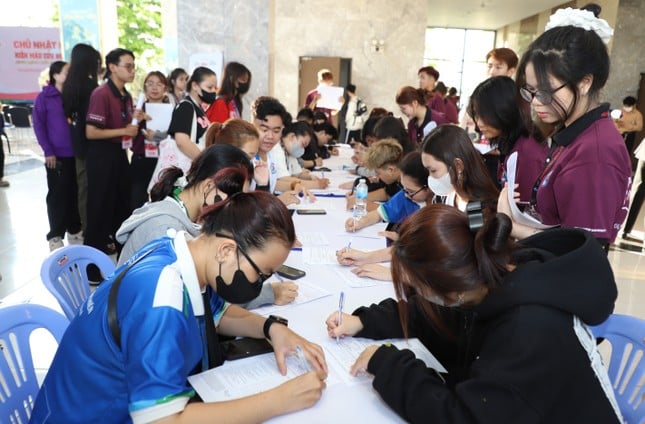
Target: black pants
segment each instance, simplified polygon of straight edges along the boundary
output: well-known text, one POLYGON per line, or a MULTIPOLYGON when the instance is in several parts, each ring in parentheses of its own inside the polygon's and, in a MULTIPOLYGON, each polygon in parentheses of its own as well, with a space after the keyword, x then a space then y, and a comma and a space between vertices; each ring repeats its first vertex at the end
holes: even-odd
POLYGON ((641 180, 637 188, 633 199, 630 206, 629 211, 625 225, 624 229, 624 233, 628 234, 632 230, 638 216, 644 200, 645 200, 645 163, 642 163, 640 169, 641 180))
POLYGON ((130 167, 132 180, 131 199, 131 208, 134 210, 140 207, 149 200, 148 192, 147 189, 155 169, 157 162, 157 158, 148 158, 142 155, 132 155, 130 167))
POLYGON ((3 140, 1 136, 0 139, 0 180, 2 180, 4 176, 4 170, 5 158, 4 149, 3 144, 2 146, 3 140))
POLYGON ((78 205, 75 157, 66 157, 64 158, 58 157, 56 169, 46 168, 48 191, 46 197, 47 211, 50 230, 47 236, 47 240, 57 237, 63 238, 66 231, 71 234, 78 233, 81 229, 81 223, 78 205))
POLYGON ((123 221, 131 215, 131 188, 130 171, 126 153, 122 148, 120 143, 100 140, 90 140, 86 158, 87 186, 87 224, 85 236, 85 244, 94 247, 107 253, 111 253, 107 245, 114 242, 114 236, 123 221))

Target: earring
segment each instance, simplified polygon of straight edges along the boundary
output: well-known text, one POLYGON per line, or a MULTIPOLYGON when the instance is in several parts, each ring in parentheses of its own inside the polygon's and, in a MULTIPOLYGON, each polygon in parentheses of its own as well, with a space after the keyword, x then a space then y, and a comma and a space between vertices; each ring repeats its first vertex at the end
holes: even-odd
POLYGON ((456 304, 459 306, 463 305, 464 303, 464 301, 465 293, 463 292, 458 295, 456 304))
POLYGON ((203 208, 207 206, 208 206, 206 200, 207 194, 205 191, 203 194, 203 202, 202 206, 203 208))
POLYGON ((461 186, 463 183, 463 173, 464 172, 460 171, 458 172, 458 176, 457 180, 459 185, 461 186))

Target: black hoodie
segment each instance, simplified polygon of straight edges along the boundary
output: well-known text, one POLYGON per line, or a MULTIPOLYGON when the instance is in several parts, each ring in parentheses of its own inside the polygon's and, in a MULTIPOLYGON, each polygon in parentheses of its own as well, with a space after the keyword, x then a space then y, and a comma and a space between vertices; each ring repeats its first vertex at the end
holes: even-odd
MULTIPOLYGON (((617 294, 614 278, 605 253, 590 233, 574 229, 557 229, 541 233, 525 240, 515 254, 516 269, 506 276, 501 288, 491 290, 482 303, 471 309, 443 311, 452 321, 452 328, 460 328, 456 340, 449 340, 435 331, 418 307, 410 305, 410 337, 419 337, 449 371, 446 383, 407 350, 381 346, 368 363, 368 371, 375 376, 373 386, 390 406, 407 421, 441 423, 575 423, 579 422, 618 423, 611 389, 604 390, 600 379, 605 375, 603 366, 597 360, 598 377, 590 358, 598 359, 594 340, 584 324, 593 325, 601 323, 611 314, 617 294)), ((355 311, 365 326, 358 336, 378 338, 402 336, 395 300, 390 300, 355 311)))

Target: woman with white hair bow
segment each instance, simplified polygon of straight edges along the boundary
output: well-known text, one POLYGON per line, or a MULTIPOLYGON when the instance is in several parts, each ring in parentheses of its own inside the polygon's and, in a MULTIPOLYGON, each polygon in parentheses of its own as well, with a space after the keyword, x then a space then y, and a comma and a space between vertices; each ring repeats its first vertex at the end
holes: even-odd
MULTIPOLYGON (((628 195, 631 182, 631 168, 629 156, 609 114, 609 104, 599 102, 599 94, 609 76, 609 58, 606 45, 613 31, 605 21, 596 17, 592 11, 567 8, 553 15, 546 27, 546 31, 533 42, 521 59, 517 74, 517 83, 521 97, 530 104, 534 114, 540 121, 552 127, 550 151, 532 190, 529 211, 544 224, 581 228, 590 231, 606 249, 614 240, 627 213, 628 195)), ((523 238, 540 230, 514 222, 513 236, 523 238)), ((510 213, 507 188, 500 193, 498 208, 500 212, 510 213)))

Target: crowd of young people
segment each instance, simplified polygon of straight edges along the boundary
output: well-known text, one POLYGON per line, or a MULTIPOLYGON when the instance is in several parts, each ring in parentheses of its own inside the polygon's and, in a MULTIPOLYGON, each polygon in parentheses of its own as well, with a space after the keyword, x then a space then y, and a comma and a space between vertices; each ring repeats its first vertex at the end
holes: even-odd
MULTIPOLYGON (((346 231, 355 231, 382 220, 395 224, 387 234, 392 246, 374 253, 342 248, 336 253, 340 264, 355 267, 358 275, 394 281, 395 297, 341 316, 336 311, 324 320, 330 337, 418 337, 450 371, 445 376, 427 368, 409 351, 386 345, 369 346, 357 359, 351 371, 374 374, 374 389, 403 418, 412 422, 511 422, 621 421, 613 393, 597 361, 594 341, 586 326, 603 322, 612 311, 618 291, 604 249, 614 240, 626 213, 632 171, 624 144, 598 95, 610 72, 602 21, 588 11, 568 9, 566 18, 553 20, 517 62, 506 61, 504 49, 495 49, 487 58, 490 70, 508 74, 484 80, 472 95, 467 110, 477 129, 496 149, 496 168, 488 167, 465 130, 446 119, 445 97, 432 92, 440 73, 430 66, 419 69, 419 89, 404 86, 395 96, 401 111, 409 120, 408 129, 399 118, 373 110, 355 146, 356 173, 371 178, 369 199, 383 202, 362 218, 347 220, 346 231), (508 190, 542 222, 560 228, 541 230, 513 220, 508 190), (507 159, 513 152, 519 155, 515 187, 507 187, 507 159), (579 27, 579 21, 594 22, 595 31, 579 27), (515 82, 507 75, 518 67, 515 82)), ((184 154, 193 160, 189 170, 168 167, 150 192, 150 202, 135 210, 125 178, 129 175, 125 136, 139 139, 146 112, 135 107, 124 85, 134 77, 134 54, 120 48, 107 55, 108 82, 92 90, 95 78, 76 86, 74 110, 50 90, 60 111, 54 117, 59 124, 72 109, 70 130, 84 143, 88 186, 86 243, 108 252, 111 243, 124 244, 117 271, 98 287, 69 326, 36 402, 33 418, 39 423, 71 417, 95 422, 109 412, 115 420, 196 422, 214 416, 231 422, 256 422, 313 405, 323 393, 327 371, 323 348, 302 338, 273 318, 265 319, 236 305, 255 302, 289 303, 297 293, 296 285, 263 284, 284 261, 297 240, 286 205, 296 203, 313 188, 326 189, 330 182, 306 171, 324 164, 324 157, 333 153, 332 114, 315 110, 319 94, 312 92, 295 123, 277 98, 261 96, 251 104, 251 123, 241 120, 242 96, 248 91, 252 72, 239 63, 228 64, 220 81, 209 68, 197 68, 190 76, 177 70, 170 74, 166 97, 176 105, 168 131, 184 154), (216 328, 218 333, 271 339, 280 371, 285 374, 285 357, 299 347, 314 370, 269 391, 230 402, 191 403, 194 393, 185 379, 192 372, 222 363, 211 342, 216 328), (81 343, 92 336, 97 343, 81 343)), ((71 174, 79 173, 75 150, 50 153, 48 168, 55 169, 60 154, 71 174)), ((84 218, 58 219, 53 236, 78 231, 84 218)), ((50 73, 55 88, 65 94, 65 64, 57 64, 50 73)), ((150 73, 151 87, 166 84, 162 75, 150 73)), ((348 195, 348 209, 354 205, 354 195, 348 195)), ((159 102, 158 92, 145 92, 159 102)))

